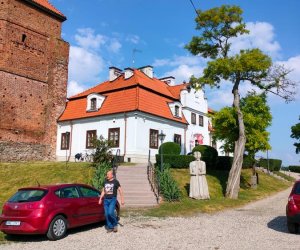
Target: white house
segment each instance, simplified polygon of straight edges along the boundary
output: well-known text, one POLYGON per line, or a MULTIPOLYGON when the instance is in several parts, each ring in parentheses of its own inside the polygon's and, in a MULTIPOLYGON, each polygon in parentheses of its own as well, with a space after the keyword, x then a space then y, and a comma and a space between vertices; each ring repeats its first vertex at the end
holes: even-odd
POLYGON ((194 90, 186 83, 175 85, 175 77, 167 77, 158 79, 153 76, 153 66, 146 66, 138 69, 127 68, 123 71, 115 67, 109 67, 109 80, 83 92, 69 98, 64 111, 58 121, 57 138, 57 160, 73 160, 76 153, 88 153, 93 151, 92 139, 101 135, 105 138, 111 140, 114 146, 113 153, 118 150, 126 162, 147 162, 149 153, 153 161, 160 145, 159 135, 162 130, 166 136, 163 142, 172 141, 178 143, 181 147, 181 153, 185 154, 191 151, 196 144, 202 144, 214 146, 212 140, 208 104, 203 92, 194 90))

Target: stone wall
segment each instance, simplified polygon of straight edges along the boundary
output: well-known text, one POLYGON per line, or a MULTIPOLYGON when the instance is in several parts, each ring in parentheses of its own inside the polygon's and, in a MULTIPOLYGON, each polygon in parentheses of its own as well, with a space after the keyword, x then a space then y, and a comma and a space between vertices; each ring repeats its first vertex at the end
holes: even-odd
POLYGON ((58 18, 27 4, 26 1, 12 0, 1 0, 0 5, 0 100, 0 161, 55 159, 56 143, 57 119, 63 111, 65 106, 68 69, 69 44, 61 39, 61 22, 58 18))

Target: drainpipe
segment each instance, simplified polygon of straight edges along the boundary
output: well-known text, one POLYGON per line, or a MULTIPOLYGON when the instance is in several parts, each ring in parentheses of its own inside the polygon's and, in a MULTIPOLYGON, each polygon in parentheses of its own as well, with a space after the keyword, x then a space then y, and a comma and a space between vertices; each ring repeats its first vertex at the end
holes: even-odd
POLYGON ((125 162, 126 148, 127 134, 127 116, 125 111, 124 113, 124 119, 125 123, 124 128, 124 155, 123 153, 124 160, 125 162))
POLYGON ((70 133, 70 137, 69 146, 70 144, 69 149, 68 161, 69 163, 70 159, 72 148, 72 140, 73 128, 73 124, 71 120, 70 122, 70 128, 71 126, 70 133))

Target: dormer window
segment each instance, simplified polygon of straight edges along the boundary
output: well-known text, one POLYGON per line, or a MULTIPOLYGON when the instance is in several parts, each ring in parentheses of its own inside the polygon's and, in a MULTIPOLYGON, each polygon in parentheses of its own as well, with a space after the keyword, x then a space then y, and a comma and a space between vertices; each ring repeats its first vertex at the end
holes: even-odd
POLYGON ((172 102, 174 103, 169 103, 169 107, 171 111, 173 116, 177 118, 181 118, 182 116, 182 106, 180 102, 172 102))
POLYGON ((93 98, 89 101, 91 102, 91 106, 90 110, 96 110, 97 108, 97 99, 95 98, 93 98))
POLYGON ((99 94, 93 93, 87 96, 87 106, 86 111, 89 112, 93 112, 98 111, 101 107, 106 97, 99 94))

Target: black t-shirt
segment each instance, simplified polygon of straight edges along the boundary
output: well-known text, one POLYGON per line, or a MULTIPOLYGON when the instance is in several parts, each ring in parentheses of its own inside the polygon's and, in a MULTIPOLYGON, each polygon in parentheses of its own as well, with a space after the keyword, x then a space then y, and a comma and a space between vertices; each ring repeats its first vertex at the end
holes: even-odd
POLYGON ((110 181, 106 180, 104 183, 104 194, 105 192, 104 198, 108 198, 117 197, 117 191, 120 186, 120 184, 118 180, 114 179, 110 181))

